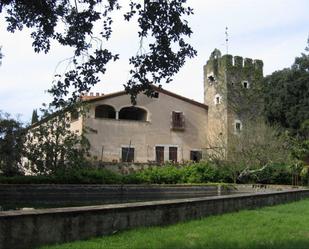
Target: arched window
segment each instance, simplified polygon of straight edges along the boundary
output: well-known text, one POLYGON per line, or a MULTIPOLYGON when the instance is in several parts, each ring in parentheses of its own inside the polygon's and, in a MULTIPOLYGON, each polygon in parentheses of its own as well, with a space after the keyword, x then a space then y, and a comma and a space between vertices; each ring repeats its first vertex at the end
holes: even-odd
POLYGON ((119 119, 129 120, 146 121, 147 121, 147 111, 141 108, 132 106, 130 107, 125 107, 120 110, 119 115, 119 119))
POLYGON ((114 119, 116 118, 116 114, 115 110, 112 106, 106 105, 98 105, 100 106, 96 106, 95 111, 95 118, 103 118, 114 119))
POLYGON ((242 86, 246 89, 248 89, 250 86, 249 82, 247 81, 242 81, 242 86))
POLYGON ((222 98, 220 94, 216 94, 214 100, 214 104, 216 105, 221 104, 222 100, 222 98))
POLYGON ((216 83, 216 79, 214 75, 213 74, 209 74, 208 76, 207 74, 207 79, 209 84, 211 85, 215 83, 216 83))

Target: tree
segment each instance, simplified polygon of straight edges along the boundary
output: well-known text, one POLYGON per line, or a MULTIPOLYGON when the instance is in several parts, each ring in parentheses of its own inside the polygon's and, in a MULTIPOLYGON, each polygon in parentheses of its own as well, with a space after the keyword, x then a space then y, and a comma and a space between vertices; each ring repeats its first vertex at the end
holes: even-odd
POLYGON ((231 132, 228 138, 228 144, 225 138, 219 135, 214 144, 227 144, 222 147, 213 147, 211 152, 207 153, 206 158, 214 163, 219 167, 221 171, 225 171, 229 173, 234 182, 246 182, 251 181, 269 183, 276 183, 291 184, 291 174, 299 169, 299 162, 293 153, 297 149, 300 154, 299 144, 295 145, 295 140, 285 133, 280 126, 271 126, 265 122, 264 117, 257 117, 259 118, 247 120, 244 126, 240 131, 231 132))
POLYGON ((0 170, 3 175, 8 176, 12 176, 18 174, 22 174, 21 162, 22 156, 24 137, 24 130, 23 126, 21 122, 11 117, 9 114, 0 112, 0 170))
POLYGON ((44 114, 45 118, 29 127, 27 132, 24 152, 24 156, 28 159, 25 165, 31 172, 38 174, 48 175, 56 173, 59 170, 66 170, 84 165, 88 154, 89 144, 83 133, 80 134, 70 129, 70 123, 71 119, 70 114, 70 110, 64 110, 51 114, 50 113, 50 109, 45 109, 44 114))
MULTIPOLYGON (((104 47, 112 34, 112 21, 111 14, 115 11, 120 11, 121 7, 118 0, 73 0, 41 1, 35 0, 21 1, 7 0, 0 2, 0 10, 6 17, 8 31, 13 32, 17 30, 22 30, 25 26, 33 30, 31 34, 33 41, 32 45, 35 52, 41 52, 48 53, 51 47, 51 41, 54 40, 64 46, 68 46, 74 48, 74 54, 71 59, 72 67, 63 75, 57 75, 53 85, 49 92, 53 94, 54 99, 53 104, 58 107, 66 104, 67 99, 69 103, 75 101, 83 91, 87 91, 99 81, 99 75, 105 73, 107 63, 119 58, 119 54, 114 54, 104 47), (99 27, 99 33, 95 30, 99 27), (67 97, 71 93, 71 97, 67 97)), ((125 85, 125 90, 130 93, 133 104, 138 93, 143 92, 149 96, 153 94, 151 83, 160 85, 164 81, 168 83, 184 64, 187 57, 191 58, 196 55, 196 51, 186 42, 185 37, 190 36, 192 32, 187 21, 182 17, 193 14, 193 10, 189 7, 185 7, 186 0, 144 0, 142 4, 134 0, 130 0, 129 5, 130 10, 124 14, 125 21, 129 21, 136 17, 138 22, 139 30, 138 34, 141 41, 142 48, 137 55, 131 57, 129 61, 133 68, 130 72, 131 77, 125 85), (145 44, 145 37, 152 42, 145 44), (142 52, 143 48, 146 52, 142 52)))
POLYGON ((240 181, 249 176, 263 171, 269 167, 276 164, 285 164, 290 161, 289 154, 289 144, 285 137, 281 135, 278 128, 267 125, 264 120, 255 120, 247 123, 245 128, 241 132, 240 134, 234 134, 230 137, 227 161, 229 165, 236 169, 237 179, 240 181))
POLYGON ((306 53, 302 53, 300 57, 296 57, 294 64, 290 67, 273 73, 265 78, 265 114, 267 119, 270 124, 277 124, 289 130, 292 135, 297 135, 302 137, 306 137, 302 128, 302 124, 309 119, 309 45, 309 38, 308 41, 308 46, 306 49, 306 53))
POLYGON ((37 111, 38 110, 34 109, 32 115, 31 124, 33 124, 39 121, 39 117, 38 116, 37 111))

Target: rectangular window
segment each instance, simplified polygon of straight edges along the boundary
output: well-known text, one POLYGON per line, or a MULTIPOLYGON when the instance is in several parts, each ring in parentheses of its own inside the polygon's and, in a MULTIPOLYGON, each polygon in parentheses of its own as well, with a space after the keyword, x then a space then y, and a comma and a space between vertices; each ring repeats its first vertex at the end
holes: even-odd
POLYGON ((79 114, 77 110, 74 110, 70 112, 71 122, 77 121, 79 117, 79 114))
POLYGON ((122 147, 122 162, 134 162, 134 148, 124 147, 122 147))
POLYGON ((183 130, 185 128, 184 115, 182 112, 177 112, 173 111, 172 114, 172 129, 179 130, 183 130))
POLYGON ((202 158, 202 151, 190 151, 190 160, 195 162, 199 162, 202 158))
POLYGON ((164 147, 162 146, 156 146, 155 148, 156 158, 156 162, 160 164, 164 163, 164 147))
POLYGON ((169 160, 174 163, 178 162, 177 161, 177 147, 169 147, 169 160))
POLYGON ((241 123, 237 122, 235 124, 236 131, 239 132, 241 131, 241 123))
POLYGON ((153 94, 153 98, 159 98, 159 94, 160 93, 156 92, 153 94))

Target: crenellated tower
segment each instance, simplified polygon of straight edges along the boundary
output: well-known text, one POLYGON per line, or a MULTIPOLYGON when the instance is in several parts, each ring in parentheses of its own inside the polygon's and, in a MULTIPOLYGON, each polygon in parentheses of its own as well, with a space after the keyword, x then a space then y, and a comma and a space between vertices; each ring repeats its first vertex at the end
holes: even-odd
POLYGON ((253 60, 249 58, 245 58, 238 56, 234 56, 227 54, 222 56, 219 50, 215 49, 204 67, 204 103, 209 106, 208 113, 208 150, 217 152, 226 156, 227 150, 226 150, 230 134, 240 133, 249 117, 248 106, 253 104, 249 102, 250 98, 250 94, 254 94, 254 89, 256 85, 263 77, 263 62, 260 60, 253 60))

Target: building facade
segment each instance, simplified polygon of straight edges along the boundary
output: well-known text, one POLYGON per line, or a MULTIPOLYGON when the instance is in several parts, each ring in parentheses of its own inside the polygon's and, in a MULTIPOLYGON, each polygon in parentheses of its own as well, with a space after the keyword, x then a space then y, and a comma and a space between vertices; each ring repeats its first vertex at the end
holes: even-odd
POLYGON ((219 50, 214 50, 204 68, 204 103, 200 103, 168 91, 155 87, 155 97, 151 98, 141 94, 137 97, 137 105, 132 106, 130 98, 124 91, 106 95, 84 96, 83 100, 87 106, 86 116, 72 119, 71 129, 81 133, 83 129, 91 145, 90 154, 94 160, 106 162, 151 162, 162 163, 168 161, 179 162, 200 160, 203 153, 212 153, 211 150, 215 148, 226 148, 230 133, 240 132, 246 118, 231 107, 233 93, 235 85, 247 90, 258 78, 263 76, 263 62, 259 60, 254 60, 237 56, 226 55, 222 56, 219 50))
POLYGON ((167 161, 180 162, 191 160, 198 161, 201 157, 205 145, 207 126, 207 106, 203 104, 183 97, 162 89, 155 88, 156 93, 156 97, 150 98, 142 94, 137 97, 137 105, 132 106, 129 96, 124 92, 120 92, 102 96, 86 96, 86 101, 88 110, 86 115, 75 120, 71 124, 72 129, 80 131, 84 129, 91 146, 90 151, 91 156, 96 160, 111 162, 153 162, 162 163, 167 161))

